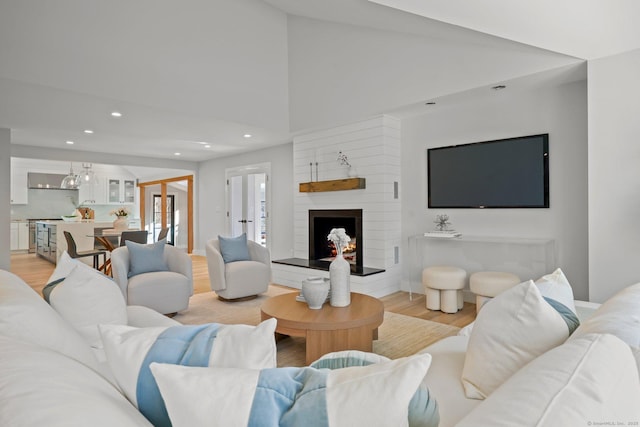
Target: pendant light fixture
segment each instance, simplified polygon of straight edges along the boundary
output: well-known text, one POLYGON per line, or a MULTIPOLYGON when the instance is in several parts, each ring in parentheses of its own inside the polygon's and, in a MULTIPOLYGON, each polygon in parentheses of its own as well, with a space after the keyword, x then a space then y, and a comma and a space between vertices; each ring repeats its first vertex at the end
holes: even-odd
POLYGON ((91 185, 96 185, 98 182, 94 172, 92 169, 92 163, 82 163, 83 170, 77 175, 78 186, 91 185))
POLYGON ((72 166, 71 162, 70 170, 69 174, 63 178, 60 188, 65 189, 77 189, 78 187, 78 179, 77 175, 74 174, 72 166))

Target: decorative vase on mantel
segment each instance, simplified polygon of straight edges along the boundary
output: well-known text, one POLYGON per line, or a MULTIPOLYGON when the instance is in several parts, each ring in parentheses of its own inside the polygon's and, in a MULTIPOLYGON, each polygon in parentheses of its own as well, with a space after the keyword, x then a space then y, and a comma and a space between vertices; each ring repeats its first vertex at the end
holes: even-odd
POLYGON ((330 278, 330 305, 334 307, 345 307, 350 305, 350 273, 351 269, 348 261, 344 259, 340 245, 336 245, 337 253, 336 257, 330 264, 329 270, 330 278))
POLYGON ((117 216, 115 220, 113 222, 113 228, 116 230, 124 230, 128 229, 128 221, 126 216, 117 216))

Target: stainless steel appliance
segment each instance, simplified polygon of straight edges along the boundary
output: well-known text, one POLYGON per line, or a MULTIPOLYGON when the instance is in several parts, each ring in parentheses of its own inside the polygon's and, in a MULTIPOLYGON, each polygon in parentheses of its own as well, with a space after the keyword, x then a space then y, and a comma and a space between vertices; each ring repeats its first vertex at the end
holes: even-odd
POLYGON ((37 239, 36 232, 36 222, 39 221, 55 220, 59 220, 60 218, 28 218, 29 234, 29 246, 28 253, 36 253, 36 243, 37 239))

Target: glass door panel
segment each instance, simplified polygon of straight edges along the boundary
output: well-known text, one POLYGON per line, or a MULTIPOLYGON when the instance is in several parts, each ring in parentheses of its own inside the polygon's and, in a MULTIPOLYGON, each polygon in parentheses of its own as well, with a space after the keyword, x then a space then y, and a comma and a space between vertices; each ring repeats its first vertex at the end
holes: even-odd
POLYGON ((116 204, 121 203, 120 196, 120 179, 108 179, 107 185, 108 203, 111 204, 116 204))
MULTIPOLYGON (((175 209, 175 195, 167 195, 166 223, 169 230, 166 238, 168 244, 174 245, 176 234, 175 209)), ((153 194, 153 221, 152 226, 153 242, 157 241, 158 235, 162 228, 162 196, 158 194, 153 194)))
POLYGON ((242 168, 235 170, 227 170, 227 205, 228 231, 231 236, 237 236, 243 233, 247 233, 247 238, 267 247, 268 239, 268 179, 269 165, 261 165, 261 167, 254 166, 242 168))
POLYGON ((135 184, 135 180, 124 180, 124 203, 128 203, 132 204, 135 203, 135 190, 136 186, 135 184))

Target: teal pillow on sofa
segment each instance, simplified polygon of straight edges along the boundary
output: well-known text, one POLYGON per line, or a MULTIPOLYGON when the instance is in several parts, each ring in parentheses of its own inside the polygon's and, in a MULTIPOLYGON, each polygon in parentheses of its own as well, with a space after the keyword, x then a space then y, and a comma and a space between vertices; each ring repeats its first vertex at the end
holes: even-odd
POLYGON ((228 263, 236 261, 244 261, 251 260, 248 248, 246 232, 242 234, 242 235, 230 238, 219 236, 218 237, 221 254, 225 263, 228 263))
POLYGON ((126 240, 125 244, 129 252, 129 269, 128 278, 143 273, 161 271, 168 271, 169 269, 164 259, 164 250, 166 243, 165 239, 151 244, 142 244, 126 240))

